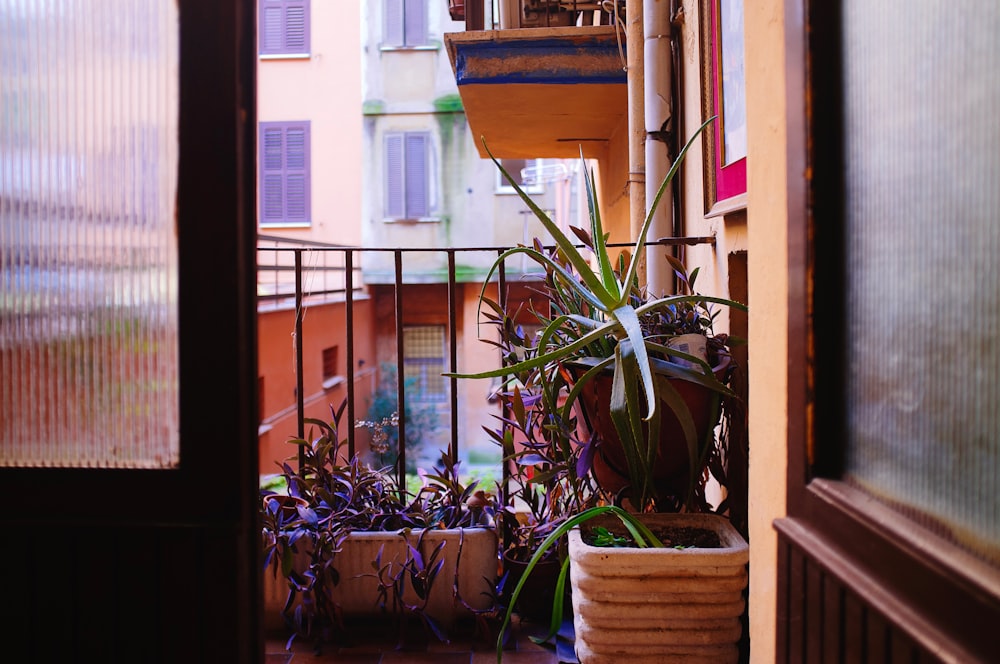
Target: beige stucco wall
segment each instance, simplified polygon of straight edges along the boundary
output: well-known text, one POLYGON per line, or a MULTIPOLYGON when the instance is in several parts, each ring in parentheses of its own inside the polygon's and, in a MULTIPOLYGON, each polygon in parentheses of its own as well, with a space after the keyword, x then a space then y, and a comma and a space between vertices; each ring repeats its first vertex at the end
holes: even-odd
POLYGON ((780 0, 760 0, 746 5, 745 15, 748 134, 748 210, 749 280, 751 297, 749 354, 753 370, 750 388, 750 479, 751 595, 750 606, 752 662, 774 662, 776 607, 777 540, 771 522, 786 513, 787 423, 787 352, 788 288, 786 151, 787 147, 786 114, 790 111, 800 113, 800 109, 786 109, 785 99, 784 2, 780 0))
POLYGON ((311 168, 312 224, 310 228, 266 228, 262 231, 293 238, 353 245, 360 244, 360 230, 362 183, 361 48, 360 20, 361 2, 312 2, 311 7, 311 53, 309 58, 260 59, 258 65, 258 121, 311 121, 311 168), (355 77, 352 85, 344 76, 355 77))
MULTIPOLYGON (((748 195, 746 213, 706 217, 704 208, 702 150, 700 143, 686 157, 683 181, 686 235, 715 235, 716 247, 704 245, 688 249, 688 263, 702 266, 697 288, 702 292, 728 295, 729 272, 728 257, 731 252, 748 251, 749 359, 749 523, 751 554, 749 612, 752 662, 769 663, 775 658, 777 540, 771 522, 785 514, 787 435, 787 222, 785 101, 784 4, 781 0, 761 0, 744 4, 745 56, 748 120, 748 195)), ((699 1, 684 0, 685 20, 682 30, 684 78, 684 126, 688 135, 701 124, 699 1)))

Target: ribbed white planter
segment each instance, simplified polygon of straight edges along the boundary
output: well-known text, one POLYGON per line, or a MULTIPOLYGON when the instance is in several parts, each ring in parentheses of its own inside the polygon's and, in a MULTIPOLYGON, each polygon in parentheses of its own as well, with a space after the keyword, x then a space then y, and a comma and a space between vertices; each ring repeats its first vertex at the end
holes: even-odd
MULTIPOLYGON (((725 518, 708 514, 650 514, 640 517, 648 526, 673 525, 706 528, 718 533, 723 548, 685 549, 662 548, 654 549, 593 547, 584 543, 579 528, 569 532, 569 554, 577 656, 582 664, 658 663, 673 662, 721 664, 738 660, 737 644, 741 634, 740 618, 744 608, 742 592, 747 583, 748 544, 725 518)), ((582 527, 621 524, 614 516, 587 521, 582 527)))
MULTIPOLYGON (((494 590, 498 568, 497 539, 494 530, 482 528, 431 530, 424 536, 419 550, 422 556, 429 556, 441 540, 446 542, 441 554, 444 564, 433 584, 427 606, 427 613, 442 625, 449 626, 469 611, 457 603, 453 595, 459 549, 461 544, 461 559, 457 569, 459 594, 466 603, 477 610, 490 608, 491 597, 482 593, 494 590)), ((373 532, 350 533, 335 559, 335 566, 340 575, 340 582, 334 589, 333 596, 348 616, 377 615, 377 582, 373 577, 359 576, 374 572, 372 565, 382 547, 382 565, 393 561, 400 565, 407 560, 407 543, 416 546, 421 531, 373 532)), ((264 581, 265 609, 265 626, 270 629, 281 629, 283 622, 280 614, 287 596, 287 582, 279 573, 275 579, 272 569, 267 569, 264 581)), ((300 572, 308 565, 307 542, 300 540, 300 551, 294 564, 300 572)), ((407 579, 404 597, 408 603, 417 603, 418 599, 407 579)))

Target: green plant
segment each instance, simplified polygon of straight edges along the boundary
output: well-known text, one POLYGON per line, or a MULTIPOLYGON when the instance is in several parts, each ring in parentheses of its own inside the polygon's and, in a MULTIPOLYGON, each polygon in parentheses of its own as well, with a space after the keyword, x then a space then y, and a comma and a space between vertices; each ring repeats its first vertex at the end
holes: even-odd
MULTIPOLYGON (((399 531, 404 540, 410 531, 462 527, 492 527, 495 511, 493 499, 472 483, 465 485, 458 480, 458 462, 444 452, 415 495, 398 486, 395 473, 363 463, 357 455, 344 462, 337 424, 344 410, 342 405, 329 422, 309 418, 310 439, 289 439, 299 452, 281 465, 287 494, 262 488, 260 509, 265 567, 287 579, 288 593, 283 611, 294 637, 314 639, 317 643, 330 639, 337 630, 343 630, 340 609, 331 592, 341 579, 336 557, 348 536, 354 531, 399 531), (296 569, 295 559, 302 549, 309 554, 306 569, 296 569)), ((380 593, 373 601, 400 618, 416 614, 437 637, 444 638, 441 628, 423 610, 440 568, 439 548, 426 557, 407 541, 407 557, 401 562, 383 562, 380 555, 373 563, 380 593), (417 595, 418 603, 405 602, 402 593, 407 582, 417 595)))
MULTIPOLYGON (((367 419, 356 423, 356 427, 368 429, 372 435, 372 462, 383 466, 395 464, 398 456, 398 416, 397 367, 391 363, 381 363, 377 386, 369 404, 367 419)), ((419 449, 437 428, 437 413, 433 405, 420 405, 415 378, 404 378, 405 409, 403 414, 406 430, 407 467, 404 471, 411 474, 416 472, 416 454, 410 453, 419 449)))
MULTIPOLYGON (((618 518, 629 532, 635 545, 642 548, 655 547, 664 548, 664 544, 640 521, 633 515, 614 505, 602 505, 588 508, 567 519, 551 532, 537 548, 529 561, 524 573, 512 593, 501 624, 497 642, 497 663, 502 661, 504 640, 510 621, 514 606, 529 576, 539 563, 548 553, 571 529, 596 517, 606 514, 611 514, 618 518)), ((565 584, 569 569, 569 560, 567 557, 563 563, 554 597, 552 614, 549 632, 545 637, 533 639, 537 641, 547 641, 555 635, 561 625, 564 611, 565 584)))
MULTIPOLYGON (((669 346, 671 338, 691 328, 710 329, 715 316, 711 305, 722 305, 745 310, 745 306, 731 300, 688 292, 655 298, 639 285, 638 267, 655 209, 697 136, 706 128, 709 119, 687 142, 659 187, 632 250, 614 258, 608 246, 596 200, 593 173, 585 178, 591 230, 572 228, 574 235, 592 254, 594 266, 581 250, 527 195, 490 152, 490 157, 556 242, 550 251, 537 239, 532 247, 520 246, 504 251, 492 265, 489 277, 509 257, 523 253, 545 270, 544 294, 548 301, 548 311, 533 311, 543 328, 527 357, 505 356, 509 366, 474 374, 448 374, 464 378, 494 378, 515 376, 518 384, 545 392, 547 386, 562 380, 569 386, 568 396, 557 405, 550 402, 546 406, 566 421, 585 387, 609 368, 612 372, 610 414, 626 457, 632 504, 640 510, 649 508, 657 497, 652 472, 657 457, 662 403, 672 410, 682 429, 693 478, 704 461, 706 442, 698 440, 696 425, 684 400, 666 378, 679 379, 700 385, 719 395, 736 398, 731 389, 714 375, 712 366, 702 358, 669 346)), ((494 322, 513 318, 498 303, 487 298, 485 281, 479 302, 494 322)), ((697 273, 688 276, 678 261, 671 262, 684 287, 692 287, 697 273)), ((684 501, 691 504, 691 494, 684 501)))

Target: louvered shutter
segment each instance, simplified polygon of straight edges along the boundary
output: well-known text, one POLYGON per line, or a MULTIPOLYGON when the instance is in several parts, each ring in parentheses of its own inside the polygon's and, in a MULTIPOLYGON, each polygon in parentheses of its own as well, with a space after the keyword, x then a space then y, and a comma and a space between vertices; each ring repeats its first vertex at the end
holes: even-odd
POLYGON ((261 224, 306 224, 310 222, 311 207, 310 200, 310 127, 307 123, 262 123, 260 132, 261 208, 261 224))
POLYGON ((261 157, 260 161, 261 175, 261 224, 280 223, 283 219, 284 182, 283 169, 283 126, 271 124, 267 125, 262 124, 260 134, 261 157))
POLYGON ((427 134, 407 134, 405 146, 405 184, 406 216, 411 219, 429 216, 427 170, 427 134))
POLYGON ((260 54, 281 53, 283 49, 284 17, 283 0, 262 0, 259 12, 259 28, 260 54))
POLYGON ((384 33, 384 45, 389 46, 401 46, 405 44, 404 37, 404 0, 385 0, 384 7, 385 12, 384 33))
POLYGON ((404 196, 403 141, 403 134, 388 134, 385 138, 385 167, 386 179, 385 184, 386 198, 384 216, 390 219, 401 219, 405 217, 404 196))
POLYGON ((300 124, 287 126, 285 136, 285 148, 286 158, 285 167, 286 185, 285 208, 285 221, 289 223, 308 223, 309 216, 309 124, 300 124))
POLYGON ((309 2, 304 0, 286 2, 285 13, 285 27, 284 32, 286 53, 309 53, 309 2))
POLYGON ((260 53, 276 55, 283 54, 300 54, 309 53, 310 24, 310 0, 261 0, 259 7, 259 27, 260 53))

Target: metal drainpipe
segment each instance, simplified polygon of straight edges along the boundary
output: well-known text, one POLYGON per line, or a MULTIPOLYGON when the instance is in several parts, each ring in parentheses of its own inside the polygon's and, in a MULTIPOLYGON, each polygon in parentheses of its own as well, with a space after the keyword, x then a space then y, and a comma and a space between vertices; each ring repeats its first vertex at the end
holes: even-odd
MULTIPOLYGON (((643 30, 643 8, 644 0, 627 0, 625 8, 626 38, 626 62, 628 109, 628 135, 629 165, 628 184, 630 229, 629 240, 634 241, 637 237, 645 217, 646 205, 646 172, 644 147, 645 137, 644 121, 643 54, 639 46, 642 42, 643 30)), ((639 256, 640 264, 638 274, 644 275, 645 256, 639 256)))
MULTIPOLYGON (((672 121, 671 43, 670 0, 645 0, 643 11, 643 33, 645 82, 644 86, 645 150, 645 166, 647 185, 645 192, 645 211, 649 210, 659 187, 669 169, 671 162, 669 134, 675 127, 672 121)), ((673 273, 663 256, 663 247, 647 249, 647 283, 652 294, 659 295, 673 290, 673 273)), ((672 188, 668 187, 659 202, 647 236, 647 240, 674 236, 672 220, 673 202, 672 188)))

